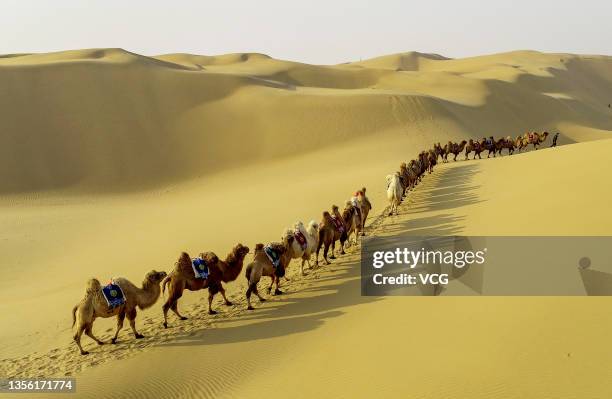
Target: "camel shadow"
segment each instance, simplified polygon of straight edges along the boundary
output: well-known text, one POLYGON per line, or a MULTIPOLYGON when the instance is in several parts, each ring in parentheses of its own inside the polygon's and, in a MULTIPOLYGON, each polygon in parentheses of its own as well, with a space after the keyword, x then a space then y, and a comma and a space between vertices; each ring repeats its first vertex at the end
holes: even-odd
POLYGON ((474 176, 480 173, 480 167, 476 162, 472 162, 451 168, 439 169, 438 173, 429 176, 425 187, 408 194, 408 198, 413 197, 414 204, 403 205, 400 209, 401 214, 410 215, 406 218, 398 218, 386 224, 385 235, 397 236, 400 241, 406 234, 424 236, 445 236, 461 234, 464 218, 449 212, 435 215, 421 215, 426 212, 441 211, 448 211, 464 206, 476 204, 485 201, 477 194, 481 186, 471 183, 474 176))
POLYGON ((344 314, 343 308, 377 301, 382 298, 361 296, 360 257, 348 255, 346 259, 339 259, 331 265, 334 271, 322 270, 321 278, 305 279, 309 283, 314 283, 309 287, 297 287, 295 292, 288 283, 286 295, 272 297, 264 295, 269 301, 258 305, 253 312, 245 311, 231 317, 225 317, 215 320, 216 328, 203 328, 191 333, 182 333, 174 336, 172 342, 159 342, 159 346, 190 346, 211 345, 242 342, 278 337, 304 332, 318 328, 327 320, 344 314), (291 297, 294 292, 300 296, 291 297), (321 281, 326 286, 320 286, 321 281))

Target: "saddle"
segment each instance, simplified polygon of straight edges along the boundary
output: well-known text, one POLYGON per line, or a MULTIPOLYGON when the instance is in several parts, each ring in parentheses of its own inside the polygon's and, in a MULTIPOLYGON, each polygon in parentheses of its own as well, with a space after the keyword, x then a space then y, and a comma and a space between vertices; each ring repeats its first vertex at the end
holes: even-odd
POLYGON ((110 310, 111 309, 124 304, 126 300, 123 292, 120 286, 111 281, 110 283, 102 288, 102 292, 105 299, 110 310))
POLYGON ((265 253, 272 264, 275 270, 274 269, 274 274, 278 277, 282 277, 285 275, 285 271, 283 267, 280 262, 280 256, 271 246, 267 245, 264 248, 264 253, 265 253))
POLYGON ((195 278, 200 279, 207 279, 209 272, 208 266, 203 259, 198 257, 199 258, 196 258, 192 259, 192 268, 194 272, 195 278))
POLYGON ((302 250, 305 250, 307 246, 307 242, 306 238, 302 233, 300 230, 295 230, 294 233, 295 240, 297 241, 300 246, 302 250))
POLYGON ((343 222, 341 221, 334 215, 335 216, 331 216, 331 218, 336 228, 337 229, 342 233, 344 233, 344 229, 345 230, 343 222))

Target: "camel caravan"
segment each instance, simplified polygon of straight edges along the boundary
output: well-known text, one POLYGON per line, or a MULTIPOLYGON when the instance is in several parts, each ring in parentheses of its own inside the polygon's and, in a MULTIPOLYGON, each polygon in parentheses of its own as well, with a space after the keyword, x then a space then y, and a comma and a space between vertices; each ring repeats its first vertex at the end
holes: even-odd
MULTIPOLYGON (((544 142, 550 133, 529 132, 518 136, 514 139, 510 136, 496 140, 493 136, 478 141, 473 139, 463 140, 459 143, 449 142, 443 146, 439 143, 434 144, 433 148, 426 151, 421 151, 416 159, 412 160, 408 163, 402 161, 399 171, 386 176, 387 198, 389 202, 388 211, 389 216, 396 214, 399 206, 404 198, 421 180, 425 173, 432 173, 439 159, 444 163, 448 162, 449 155, 453 155, 453 160, 457 161, 457 156, 465 151, 465 160, 469 159, 469 154, 474 153, 472 159, 481 158, 481 153, 487 150, 487 157, 501 155, 503 149, 507 149, 509 155, 527 148, 531 143, 536 151, 544 142)), ((552 147, 556 146, 559 133, 555 133, 552 147)))
MULTIPOLYGON (((216 314, 212 307, 214 296, 220 292, 226 306, 233 306, 232 302, 227 299, 224 286, 238 278, 244 269, 247 282, 246 299, 248 310, 254 310, 250 299, 254 293, 261 303, 267 300, 259 294, 258 285, 263 276, 271 278, 266 294, 283 295, 280 284, 292 259, 296 259, 300 264, 300 275, 305 276, 304 267, 306 263, 311 270, 319 268, 319 258, 327 265, 338 256, 345 254, 346 247, 359 244, 360 237, 365 236, 365 225, 372 206, 363 187, 344 203, 343 210, 336 205, 322 212, 320 223, 312 219, 306 226, 300 221, 283 231, 280 242, 256 243, 253 253, 253 259, 245 266, 245 260, 250 248, 238 243, 223 260, 213 252, 202 252, 196 258, 183 251, 169 274, 153 270, 146 274, 141 289, 125 278, 114 278, 104 287, 98 279, 92 278, 87 282, 85 296, 72 310, 73 326, 77 327, 73 338, 81 354, 88 355, 81 345, 81 338, 84 333, 101 346, 105 343, 93 335, 92 327, 96 318, 117 317, 117 327, 111 343, 116 344, 126 316, 136 340, 145 337, 136 330, 137 309, 144 310, 154 305, 162 294, 168 290, 168 295, 162 306, 163 328, 168 328, 168 310, 172 311, 180 321, 188 319, 179 312, 178 303, 185 290, 194 291, 208 289, 208 314, 216 314), (314 265, 310 262, 314 254, 314 265)), ((480 160, 482 151, 488 151, 487 157, 501 155, 503 149, 507 149, 509 154, 525 149, 532 143, 534 150, 546 140, 548 133, 530 132, 516 138, 507 137, 496 140, 492 137, 455 143, 449 141, 444 147, 439 142, 429 150, 420 152, 416 159, 401 163, 399 171, 386 176, 388 207, 388 215, 396 214, 404 197, 419 184, 425 174, 431 174, 440 159, 446 163, 450 154, 456 162, 458 155, 465 151, 465 160, 473 152, 480 160)))
POLYGON ((271 278, 267 291, 268 295, 283 295, 280 285, 291 260, 296 259, 301 263, 300 274, 305 276, 304 265, 312 270, 318 268, 320 251, 324 264, 330 264, 329 260, 345 253, 347 246, 358 244, 360 237, 365 235, 364 227, 372 206, 363 187, 346 201, 342 210, 336 205, 323 212, 321 222, 312 220, 306 225, 299 221, 289 228, 285 229, 279 242, 259 243, 254 248, 252 261, 248 263, 244 260, 251 250, 239 242, 223 260, 213 252, 203 252, 194 258, 182 251, 171 273, 152 271, 147 273, 140 289, 125 278, 114 278, 104 287, 98 279, 92 278, 87 282, 85 296, 72 310, 73 326, 77 327, 73 338, 82 356, 89 354, 80 346, 83 332, 101 346, 105 343, 93 335, 92 327, 96 318, 117 317, 117 328, 111 343, 115 345, 126 316, 136 339, 145 338, 136 329, 137 309, 146 309, 154 305, 162 294, 168 292, 162 307, 164 329, 169 327, 168 310, 172 311, 180 321, 188 319, 179 312, 178 303, 185 290, 194 291, 208 289, 208 314, 216 314, 212 307, 214 296, 220 292, 227 307, 233 305, 226 296, 224 285, 236 280, 243 271, 247 282, 246 298, 248 310, 254 310, 250 299, 254 293, 261 303, 267 300, 259 293, 258 284, 263 276, 271 278), (311 264, 313 254, 315 258, 311 264))

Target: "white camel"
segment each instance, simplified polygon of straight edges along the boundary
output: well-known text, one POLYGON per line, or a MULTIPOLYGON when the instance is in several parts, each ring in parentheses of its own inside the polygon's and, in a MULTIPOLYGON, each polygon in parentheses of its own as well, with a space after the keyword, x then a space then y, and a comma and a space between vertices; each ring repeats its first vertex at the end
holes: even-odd
POLYGON ((395 172, 394 174, 388 175, 386 176, 387 186, 387 197, 390 203, 390 209, 389 216, 395 212, 397 215, 397 208, 401 202, 402 196, 404 189, 402 186, 399 174, 399 172, 395 172))

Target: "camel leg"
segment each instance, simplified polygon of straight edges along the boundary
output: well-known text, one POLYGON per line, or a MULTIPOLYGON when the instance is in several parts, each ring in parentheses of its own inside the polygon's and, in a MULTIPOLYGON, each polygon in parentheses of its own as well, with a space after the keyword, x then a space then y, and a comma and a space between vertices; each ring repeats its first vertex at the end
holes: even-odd
MULTIPOLYGON (((335 259, 335 241, 337 240, 333 240, 331 243, 331 255, 328 257, 331 259, 335 259)), ((324 253, 325 258, 326 257, 327 251, 327 246, 326 244, 326 249, 324 253)), ((329 263, 328 261, 327 263, 329 263)))
POLYGON ((145 337, 137 331, 135 325, 135 320, 137 315, 137 311, 135 307, 133 310, 128 311, 126 315, 129 321, 130 325, 131 328, 135 336, 135 338, 140 339, 145 337))
POLYGON ((77 331, 74 335, 74 340, 80 351, 81 355, 85 355, 89 354, 89 352, 84 350, 83 349, 81 345, 81 337, 83 333, 87 328, 87 325, 79 324, 77 330, 77 331))
POLYGON ((271 281, 270 285, 267 290, 268 295, 272 294, 271 293, 272 288, 273 286, 274 280, 274 276, 271 277, 271 281))
POLYGON ((227 299, 225 290, 221 284, 219 290, 225 302, 225 305, 228 306, 232 306, 233 304, 232 302, 227 299))
MULTIPOLYGON (((324 259, 326 265, 329 265, 330 263, 328 259, 328 251, 330 247, 330 244, 326 242, 324 245, 323 259, 324 259)), ((333 252, 333 249, 332 250, 333 252)))
POLYGON ((277 277, 273 280, 275 280, 276 286, 274 293, 274 295, 280 295, 284 293, 279 289, 280 280, 281 279, 277 277))
POLYGON ((187 318, 181 315, 178 310, 178 300, 182 295, 182 289, 175 290, 171 289, 168 298, 164 304, 162 308, 164 316, 164 320, 163 324, 164 328, 167 328, 167 313, 170 308, 177 316, 181 320, 186 320, 187 318))
POLYGON ((304 266, 305 260, 306 259, 302 258, 301 266, 300 267, 300 271, 302 276, 305 276, 304 270, 304 266))
POLYGON ((118 335, 123 326, 123 324, 125 316, 125 311, 121 311, 117 316, 117 326, 115 336, 112 338, 111 342, 112 344, 116 344, 118 335))
POLYGON ((259 298, 260 302, 266 302, 265 298, 261 297, 259 293, 258 294, 257 283, 259 282, 250 282, 246 293, 247 303, 248 305, 247 309, 250 310, 254 310, 254 309, 251 304, 250 298, 252 293, 256 293, 254 294, 259 298))
POLYGON ((323 245, 323 239, 319 239, 319 241, 317 244, 315 263, 315 266, 318 267, 319 263, 318 258, 319 260, 319 254, 320 250, 323 245))
POLYGON ((178 310, 178 299, 173 301, 170 308, 177 316, 180 320, 187 320, 188 318, 181 315, 178 310))
POLYGON ((208 311, 209 315, 213 315, 218 313, 212 309, 212 303, 214 296, 215 295, 209 292, 208 301, 208 311))
POLYGON ((92 324, 89 324, 86 329, 85 332, 90 338, 97 342, 98 345, 104 345, 104 342, 100 340, 93 335, 92 328, 92 324))

